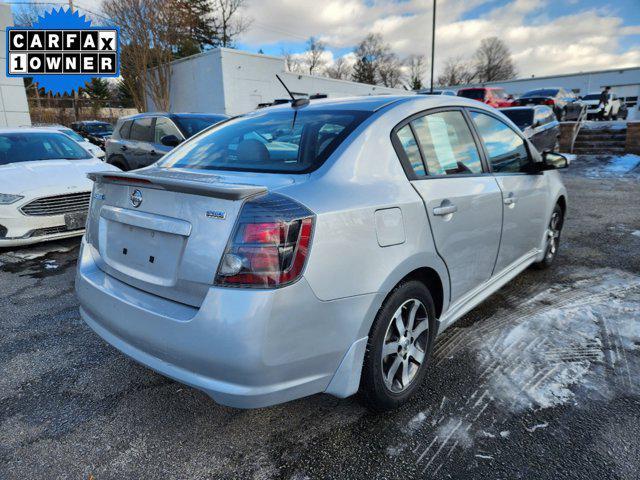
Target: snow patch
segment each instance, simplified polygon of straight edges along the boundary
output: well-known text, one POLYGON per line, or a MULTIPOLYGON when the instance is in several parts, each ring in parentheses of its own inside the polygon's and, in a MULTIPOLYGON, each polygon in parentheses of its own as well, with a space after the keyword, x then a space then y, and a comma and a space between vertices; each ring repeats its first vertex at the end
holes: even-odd
POLYGON ((631 235, 638 237, 640 237, 640 230, 636 230, 632 232, 631 231, 631 235))
POLYGON ((595 130, 601 130, 605 129, 610 130, 625 130, 627 127, 627 122, 623 121, 585 121, 580 129, 595 130))
POLYGON ((525 427, 525 431, 526 430, 530 433, 532 433, 539 429, 543 429, 548 427, 548 423, 546 422, 543 423, 534 425, 535 426, 529 427, 525 427))
POLYGON ((500 432, 500 436, 503 438, 508 438, 510 435, 510 431, 506 430, 500 432))
POLYGON ((409 420, 409 421, 405 428, 405 433, 411 434, 420 428, 427 418, 427 413, 421 411, 409 420))
POLYGON ((472 425, 464 420, 454 417, 450 417, 447 422, 438 429, 437 434, 437 438, 443 439, 443 443, 456 443, 460 446, 466 448, 472 446, 473 442, 471 435, 468 433, 472 425))
POLYGON ((640 174, 640 171, 637 171, 640 166, 640 156, 633 154, 626 154, 621 156, 615 156, 603 157, 597 166, 586 169, 585 174, 587 177, 596 178, 617 177, 640 174))

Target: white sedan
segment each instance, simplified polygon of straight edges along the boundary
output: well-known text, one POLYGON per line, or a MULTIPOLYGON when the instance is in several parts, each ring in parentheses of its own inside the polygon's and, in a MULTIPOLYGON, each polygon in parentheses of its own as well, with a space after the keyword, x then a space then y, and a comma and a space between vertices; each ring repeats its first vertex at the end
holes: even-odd
POLYGON ((83 234, 91 193, 92 183, 87 177, 87 173, 103 171, 119 171, 116 167, 106 164, 93 156, 64 134, 47 129, 0 129, 0 247, 10 247, 75 236, 83 234))

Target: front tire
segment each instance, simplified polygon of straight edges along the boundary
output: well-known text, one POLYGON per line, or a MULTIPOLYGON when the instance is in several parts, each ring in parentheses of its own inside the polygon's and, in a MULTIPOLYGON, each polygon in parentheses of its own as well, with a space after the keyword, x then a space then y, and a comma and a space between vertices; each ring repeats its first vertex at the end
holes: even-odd
POLYGON ((556 258, 560 243, 560 238, 564 220, 564 213, 560 205, 556 204, 552 213, 547 230, 547 239, 544 259, 534 264, 535 267, 539 269, 545 269, 550 267, 555 259, 556 258))
POLYGON ((365 405, 375 411, 385 411, 399 407, 411 397, 423 381, 434 340, 435 322, 435 307, 431 294, 424 284, 414 279, 401 284, 393 290, 380 309, 371 328, 366 350, 360 384, 360 396, 365 405))

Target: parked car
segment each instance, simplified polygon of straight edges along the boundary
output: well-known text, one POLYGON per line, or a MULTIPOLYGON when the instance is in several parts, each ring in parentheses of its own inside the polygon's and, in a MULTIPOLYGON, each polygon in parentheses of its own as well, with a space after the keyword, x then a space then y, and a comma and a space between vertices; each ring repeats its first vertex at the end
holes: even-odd
POLYGON ((501 108, 513 106, 513 98, 504 91, 504 89, 496 87, 473 87, 467 88, 459 89, 457 95, 466 98, 474 99, 496 108, 501 108))
POLYGON ((164 155, 186 139, 213 125, 229 118, 225 115, 216 114, 172 113, 144 113, 118 119, 114 133, 106 145, 107 162, 114 165, 123 170, 129 170, 144 167, 156 162, 164 155))
MULTIPOLYGON (((626 105, 619 98, 615 93, 609 93, 608 102, 605 106, 604 118, 616 120, 619 118, 626 119, 628 112, 626 105)), ((584 96, 581 101, 586 106, 587 112, 587 119, 596 119, 600 117, 600 92, 594 92, 584 96)))
POLYGON ((556 151, 559 149, 560 126, 553 111, 550 107, 542 105, 527 107, 512 107, 499 110, 522 130, 525 135, 534 145, 539 152, 556 151))
POLYGON ((86 121, 75 122, 71 124, 71 129, 75 131, 92 143, 104 149, 106 140, 110 137, 113 132, 113 127, 110 123, 94 120, 86 121))
POLYGON ((456 92, 452 90, 433 90, 433 92, 432 93, 430 89, 427 88, 419 90, 415 93, 419 94, 428 95, 443 95, 456 96, 456 92))
POLYGON ((103 171, 119 171, 115 168, 105 164, 93 156, 65 134, 43 129, 16 128, 12 129, 0 129, 0 211, 0 247, 10 247, 81 235, 84 231, 91 193, 91 181, 86 177, 88 173, 103 171))
POLYGON ((422 383, 436 336, 530 265, 549 266, 557 254, 567 195, 556 168, 567 167, 567 159, 556 153, 541 154, 502 113, 481 103, 463 98, 410 95, 361 97, 313 102, 297 108, 287 105, 265 108, 224 122, 183 143, 151 167, 122 174, 94 174, 94 195, 86 235, 81 247, 76 284, 82 317, 100 336, 132 358, 165 375, 205 391, 219 403, 239 407, 262 407, 321 392, 344 398, 361 390, 363 400, 376 411, 394 408, 408 399, 422 383), (298 153, 293 157, 268 146, 273 142, 288 142, 298 153))
POLYGON ((574 94, 560 87, 548 88, 534 90, 527 92, 521 96, 514 102, 514 106, 546 105, 552 108, 556 116, 559 121, 574 120, 578 119, 584 107, 574 94))
POLYGON ((63 125, 50 124, 52 125, 34 125, 34 127, 57 131, 65 134, 77 142, 92 155, 104 161, 105 157, 105 153, 103 149, 92 143, 86 138, 82 136, 70 128, 63 125))

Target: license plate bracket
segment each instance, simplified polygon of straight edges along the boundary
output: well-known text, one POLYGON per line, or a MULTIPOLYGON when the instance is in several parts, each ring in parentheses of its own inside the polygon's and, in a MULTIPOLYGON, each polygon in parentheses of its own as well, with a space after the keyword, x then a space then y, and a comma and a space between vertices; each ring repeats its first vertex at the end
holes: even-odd
POLYGON ((86 225, 87 217, 87 212, 80 212, 68 213, 64 215, 65 226, 68 231, 84 229, 86 225))

